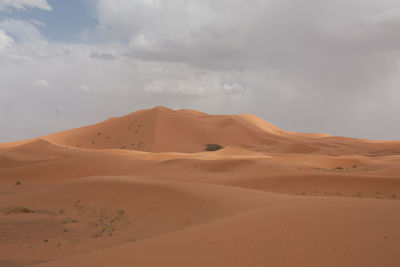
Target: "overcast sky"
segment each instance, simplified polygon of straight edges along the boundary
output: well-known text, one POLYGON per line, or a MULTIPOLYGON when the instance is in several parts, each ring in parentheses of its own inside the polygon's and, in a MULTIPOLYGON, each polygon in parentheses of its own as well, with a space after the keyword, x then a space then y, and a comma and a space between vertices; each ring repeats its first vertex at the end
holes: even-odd
POLYGON ((310 0, 62 0, 0 0, 0 142, 24 139, 100 121, 112 116, 124 115, 136 110, 161 105, 173 108, 191 108, 216 114, 253 113, 285 130, 304 132, 321 132, 344 136, 378 139, 400 139, 400 0, 338 0, 332 1, 310 0))

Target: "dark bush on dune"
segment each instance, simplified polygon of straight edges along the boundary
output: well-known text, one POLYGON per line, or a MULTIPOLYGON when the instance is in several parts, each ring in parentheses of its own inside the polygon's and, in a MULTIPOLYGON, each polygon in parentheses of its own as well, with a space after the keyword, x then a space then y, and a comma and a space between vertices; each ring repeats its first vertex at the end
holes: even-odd
POLYGON ((206 144, 205 150, 206 149, 208 151, 215 151, 219 150, 223 148, 223 146, 218 144, 206 144))

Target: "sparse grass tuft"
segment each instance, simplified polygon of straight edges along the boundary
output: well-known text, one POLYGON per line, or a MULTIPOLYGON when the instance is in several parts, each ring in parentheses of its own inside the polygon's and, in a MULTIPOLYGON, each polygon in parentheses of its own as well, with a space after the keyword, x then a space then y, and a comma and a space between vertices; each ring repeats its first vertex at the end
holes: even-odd
POLYGON ((66 220, 65 218, 62 222, 62 224, 77 223, 78 221, 79 220, 68 218, 66 220))
POLYGON ((98 226, 101 228, 93 234, 93 238, 97 238, 105 234, 112 236, 114 232, 118 230, 120 226, 123 226, 129 224, 129 222, 125 216, 125 211, 121 209, 115 210, 114 212, 110 212, 104 209, 101 209, 99 216, 99 222, 98 226))
POLYGON ((19 181, 17 181, 16 180, 15 185, 21 185, 23 184, 19 181))
POLYGON ((121 209, 118 209, 117 211, 116 209, 117 217, 121 216, 125 214, 125 211, 121 209))

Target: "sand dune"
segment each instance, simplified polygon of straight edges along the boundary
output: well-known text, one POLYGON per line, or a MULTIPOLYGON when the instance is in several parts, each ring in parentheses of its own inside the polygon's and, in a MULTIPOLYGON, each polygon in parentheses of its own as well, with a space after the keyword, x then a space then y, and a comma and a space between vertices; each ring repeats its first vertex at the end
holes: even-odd
POLYGON ((160 106, 152 109, 137 111, 122 117, 109 119, 103 122, 85 127, 70 130, 41 137, 43 139, 62 146, 91 149, 119 149, 152 152, 181 152, 186 153, 203 152, 205 144, 220 144, 224 146, 240 147, 260 152, 289 153, 313 153, 331 155, 353 154, 368 155, 385 155, 400 154, 400 142, 395 141, 389 142, 381 142, 348 138, 333 137, 327 134, 314 134, 296 133, 284 131, 256 116, 250 114, 232 115, 213 115, 191 110, 180 110, 176 111, 160 106))
POLYGON ((98 124, 54 134, 43 137, 42 138, 58 144, 82 148, 103 149, 123 149, 154 152, 195 152, 204 151, 204 145, 216 143, 226 146, 244 146, 259 143, 259 140, 267 135, 271 135, 275 136, 278 130, 273 126, 268 126, 271 128, 270 132, 265 132, 268 127, 266 122, 262 127, 260 122, 254 122, 241 116, 200 115, 192 111, 175 111, 162 107, 157 107, 152 109, 135 112, 123 117, 110 119, 98 124))
POLYGON ((385 142, 331 136, 327 134, 294 133, 282 130, 253 115, 211 115, 193 110, 173 110, 162 107, 156 107, 88 126, 18 142, 0 144, 0 266, 394 266, 398 266, 400 261, 397 245, 400 241, 400 141, 385 142), (205 151, 205 144, 219 144, 224 147, 217 151, 205 151))

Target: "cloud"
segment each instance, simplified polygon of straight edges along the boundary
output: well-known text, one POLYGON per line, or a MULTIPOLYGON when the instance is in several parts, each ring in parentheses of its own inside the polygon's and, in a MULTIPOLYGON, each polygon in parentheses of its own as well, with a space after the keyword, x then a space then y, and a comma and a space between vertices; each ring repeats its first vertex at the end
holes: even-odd
POLYGON ((105 60, 114 60, 116 59, 114 55, 108 53, 94 52, 90 54, 90 57, 93 58, 105 60))
POLYGON ((228 83, 224 83, 219 77, 214 74, 206 73, 198 74, 192 73, 192 76, 187 78, 179 78, 181 77, 159 79, 145 85, 144 89, 150 92, 157 93, 177 95, 200 97, 214 97, 219 98, 231 95, 238 95, 243 94, 248 92, 249 90, 235 83, 232 84, 228 83))
POLYGON ((46 88, 50 88, 51 86, 51 84, 46 80, 37 80, 35 81, 31 84, 37 87, 46 88))
POLYGON ((36 8, 44 10, 50 11, 53 9, 52 8, 47 1, 48 0, 0 0, 0 10, 4 9, 13 8, 17 9, 24 10, 28 8, 36 8))
POLYGON ((4 30, 7 34, 11 35, 17 42, 28 43, 44 40, 40 32, 39 31, 31 22, 22 20, 14 19, 4 19, 4 20, 0 22, 0 28, 4 30))
POLYGON ((188 81, 177 80, 167 79, 157 80, 145 85, 144 89, 150 92, 158 93, 177 94, 193 96, 201 96, 203 97, 207 95, 207 89, 203 87, 196 82, 195 83, 191 83, 188 81))
POLYGON ((400 37, 396 32, 400 29, 399 16, 395 16, 400 9, 400 2, 391 0, 382 0, 378 6, 356 0, 341 0, 322 4, 317 0, 312 0, 305 2, 292 0, 286 1, 258 1, 222 0, 217 3, 211 0, 199 1, 190 0, 156 1, 147 1, 99 0, 97 7, 100 32, 112 40, 128 40, 131 51, 125 55, 139 60, 183 63, 199 68, 222 70, 242 70, 262 68, 280 71, 305 87, 314 87, 320 90, 365 90, 376 85, 382 76, 393 75, 390 71, 393 67, 394 62, 392 53, 399 52, 400 37))
POLYGON ((86 91, 90 91, 91 90, 87 85, 83 84, 82 83, 79 87, 80 90, 86 91))
POLYGON ((30 22, 39 27, 43 27, 47 26, 46 24, 38 20, 34 19, 30 19, 30 22))
POLYGON ((14 41, 10 36, 8 36, 0 27, 0 52, 3 52, 7 47, 11 46, 14 41))

